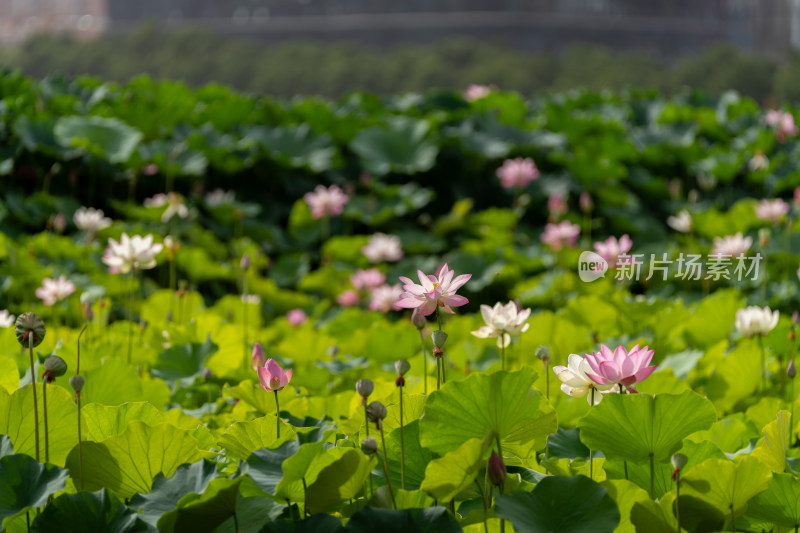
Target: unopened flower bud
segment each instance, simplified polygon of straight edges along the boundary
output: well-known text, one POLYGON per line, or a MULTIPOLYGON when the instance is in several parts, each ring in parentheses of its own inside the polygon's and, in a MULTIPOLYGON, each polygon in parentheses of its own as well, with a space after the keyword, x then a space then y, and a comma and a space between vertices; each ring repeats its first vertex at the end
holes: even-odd
POLYGON ((240 266, 241 270, 245 271, 249 270, 249 269, 251 265, 251 259, 249 255, 250 254, 244 253, 241 258, 240 262, 240 266))
POLYGON ((427 319, 420 313, 416 307, 412 313, 411 320, 415 327, 420 330, 424 328, 427 323, 427 319))
POLYGON ((410 369, 410 365, 408 361, 404 359, 401 359, 395 362, 395 367, 396 371, 400 376, 404 376, 410 369))
POLYGON ((63 233, 66 228, 67 222, 64 214, 60 212, 53 217, 53 229, 59 234, 63 233))
POLYGON ((369 397, 372 393, 374 389, 374 385, 373 381, 367 378, 363 378, 358 380, 356 384, 356 390, 358 394, 364 398, 369 397))
POLYGON ((376 439, 371 436, 367 436, 362 440, 361 445, 361 451, 368 455, 376 454, 378 449, 378 445, 376 439))
POLYGON ((535 353, 536 357, 544 361, 549 361, 550 357, 550 351, 548 346, 544 345, 541 345, 537 348, 535 353))
POLYGON ((339 348, 338 345, 333 344, 335 345, 330 346, 326 351, 327 355, 331 356, 332 358, 336 358, 339 352, 339 348))
POLYGON ((82 312, 84 319, 88 321, 92 321, 93 320, 95 315, 91 306, 91 304, 87 303, 82 305, 82 312))
POLYGON ((251 362, 251 367, 254 371, 261 367, 264 367, 266 363, 266 357, 262 347, 260 343, 256 343, 252 351, 251 362))
POLYGON ((443 348, 448 336, 444 331, 440 330, 434 330, 431 335, 435 347, 443 348))
POLYGON ((213 377, 212 373, 209 368, 206 367, 203 373, 204 379, 209 380, 213 377))
POLYGON ((791 360, 788 365, 786 371, 787 375, 790 379, 794 379, 796 375, 796 369, 795 365, 794 360, 791 360))
POLYGON ((33 348, 37 346, 44 340, 46 332, 45 324, 36 314, 29 312, 19 315, 15 324, 15 334, 18 340, 24 347, 28 347, 31 340, 33 348))
POLYGON ((684 467, 688 461, 688 459, 686 455, 680 453, 676 453, 671 456, 671 463, 674 469, 680 469, 684 467))
POLYGON ((386 418, 387 414, 387 409, 381 402, 377 401, 373 401, 368 405, 366 410, 367 418, 372 422, 378 423, 382 420, 386 418))
POLYGON ((758 240, 760 248, 764 248, 769 245, 771 238, 771 233, 769 228, 760 228, 758 232, 758 240))
POLYGON ((798 311, 794 311, 791 316, 792 323, 793 325, 797 325, 800 320, 800 314, 798 311))
POLYGON ((581 210, 585 213, 591 212, 593 208, 593 202, 591 197, 589 193, 583 190, 579 197, 579 206, 581 210))
POLYGON ((76 393, 80 393, 83 387, 85 382, 85 377, 78 375, 71 377, 69 381, 71 386, 76 393))
POLYGON ((501 457, 493 450, 488 462, 489 478, 493 485, 498 486, 502 486, 505 480, 507 473, 507 469, 501 457))
POLYGON ((62 376, 66 373, 67 369, 67 365, 65 361, 60 357, 56 355, 51 355, 45 360, 44 365, 46 371, 50 372, 56 377, 62 376))

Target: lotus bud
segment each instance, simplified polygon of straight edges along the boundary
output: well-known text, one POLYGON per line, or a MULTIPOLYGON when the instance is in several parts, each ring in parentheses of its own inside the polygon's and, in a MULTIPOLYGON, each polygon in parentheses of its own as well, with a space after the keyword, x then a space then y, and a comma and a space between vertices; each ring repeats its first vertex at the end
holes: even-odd
POLYGON ((685 466, 688 461, 688 459, 686 455, 680 453, 676 453, 671 456, 671 463, 674 469, 681 469, 685 466))
POLYGON ((71 377, 69 381, 71 386, 76 393, 80 393, 83 387, 85 382, 85 377, 78 375, 71 377))
POLYGON ((17 319, 15 325, 15 334, 18 340, 24 347, 28 347, 31 340, 34 348, 42 343, 46 333, 45 323, 34 313, 28 312, 20 315, 17 319))
POLYGON ((493 485, 502 487, 504 483, 507 473, 507 469, 501 457, 493 450, 488 462, 489 478, 493 485))
POLYGON ((61 377, 66 373, 67 369, 67 364, 60 356, 52 355, 45 360, 44 365, 47 372, 51 372, 55 377, 61 377))
POLYGON ((260 343, 256 343, 254 347, 252 352, 251 367, 254 371, 261 367, 264 367, 266 363, 266 359, 265 354, 262 347, 260 343))
POLYGON ((206 367, 204 370, 203 375, 205 380, 209 380, 213 377, 212 373, 209 368, 206 367))
POLYGON ((59 234, 63 233, 66 228, 67 222, 64 214, 60 212, 55 215, 53 219, 53 229, 59 234))
POLYGON ((381 402, 377 401, 372 401, 367 407, 366 411, 367 417, 371 422, 375 422, 377 428, 380 428, 380 422, 387 417, 387 409, 381 402))
POLYGON ((330 346, 326 351, 327 355, 331 356, 332 358, 336 358, 339 352, 339 348, 338 345, 333 344, 335 345, 330 346))
POLYGON ((418 308, 415 308, 412 313, 411 320, 415 327, 420 330, 424 328, 427 323, 427 319, 420 312, 419 314, 418 308))
POLYGON ((361 445, 361 451, 368 455, 376 454, 378 450, 377 442, 375 438, 371 436, 367 436, 362 440, 361 445))
POLYGON ((549 361, 550 357, 550 351, 547 345, 540 345, 536 350, 535 354, 537 358, 545 362, 549 361))
POLYGON ((593 203, 592 199, 590 195, 587 191, 583 191, 579 197, 579 207, 584 213, 588 213, 592 211, 593 207, 593 203))
POLYGON ((84 319, 88 321, 92 321, 94 318, 94 313, 90 303, 84 303, 82 306, 82 312, 84 319))
POLYGON ((244 253, 241 258, 240 263, 240 267, 242 271, 248 271, 251 265, 251 259, 249 255, 250 254, 244 253))
POLYGON ((796 369, 795 365, 794 360, 791 360, 788 365, 786 371, 787 375, 790 379, 794 379, 796 375, 796 369))
POLYGON ((395 362, 395 368, 397 373, 401 376, 405 375, 410 369, 410 365, 408 361, 404 359, 401 359, 395 362))
POLYGON ((758 240, 760 248, 765 248, 769 245, 771 238, 771 233, 769 228, 760 228, 758 232, 758 240))
POLYGON ((365 399, 371 395, 374 389, 374 385, 373 381, 367 378, 363 378, 358 380, 356 384, 356 391, 361 397, 365 399))
POLYGON ((448 336, 444 331, 440 330, 436 330, 432 332, 431 336, 435 347, 443 348, 448 336))

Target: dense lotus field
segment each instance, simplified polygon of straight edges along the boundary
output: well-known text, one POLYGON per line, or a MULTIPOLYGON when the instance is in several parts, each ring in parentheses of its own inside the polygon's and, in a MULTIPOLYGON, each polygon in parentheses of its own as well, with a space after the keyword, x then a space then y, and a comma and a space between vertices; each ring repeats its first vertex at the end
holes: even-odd
POLYGON ((359 93, 334 102, 311 98, 275 102, 211 86, 194 91, 179 84, 141 78, 121 87, 92 79, 36 81, 6 72, 0 78, 0 180, 0 370, 0 517, 4 531, 76 532, 497 531, 546 532, 797 531, 800 526, 800 449, 795 380, 800 211, 797 129, 790 110, 765 110, 733 93, 714 98, 692 93, 669 100, 647 92, 616 94, 573 92, 533 101, 491 88, 379 98, 359 93))

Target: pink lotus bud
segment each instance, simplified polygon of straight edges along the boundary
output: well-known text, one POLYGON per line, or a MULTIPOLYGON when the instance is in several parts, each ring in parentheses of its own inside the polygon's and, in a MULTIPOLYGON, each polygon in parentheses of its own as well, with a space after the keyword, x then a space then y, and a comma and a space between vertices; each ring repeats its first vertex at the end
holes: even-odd
POLYGON ((419 312, 419 308, 415 308, 412 313, 411 320, 415 327, 420 330, 424 328, 427 323, 427 318, 419 312))
POLYGON ((504 484, 505 478, 507 474, 507 469, 501 457, 493 450, 488 462, 489 478, 493 485, 500 487, 504 484))
POLYGON ((266 364, 266 357, 262 347, 260 343, 256 343, 253 349, 252 354, 251 367, 255 370, 262 367, 266 364))
POLYGON ((336 300, 338 304, 344 307, 349 307, 357 305, 359 301, 359 296, 355 291, 351 290, 347 290, 337 296, 336 300))
POLYGON ((301 309, 298 308, 290 310, 287 314, 287 320, 290 325, 295 326, 299 326, 306 322, 307 318, 306 313, 301 309))
POLYGON ((791 360, 788 365, 786 370, 788 378, 793 379, 796 375, 796 370, 794 362, 794 360, 791 360))

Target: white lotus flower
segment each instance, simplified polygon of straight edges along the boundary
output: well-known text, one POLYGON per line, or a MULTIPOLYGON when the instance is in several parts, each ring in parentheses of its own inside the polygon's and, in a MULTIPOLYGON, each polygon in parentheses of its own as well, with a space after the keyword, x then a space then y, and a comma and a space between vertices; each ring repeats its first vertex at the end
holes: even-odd
POLYGON ((104 211, 97 209, 84 207, 80 207, 75 213, 73 217, 73 221, 78 228, 90 235, 94 235, 99 231, 108 227, 112 224, 112 220, 104 216, 104 211))
POLYGON ((736 314, 735 325, 738 331, 743 335, 749 337, 756 335, 766 336, 777 325, 779 318, 779 310, 771 311, 769 307, 760 308, 757 306, 749 306, 743 309, 739 309, 736 314))
POLYGON ((109 238, 109 246, 103 261, 112 269, 118 269, 118 272, 124 274, 133 270, 139 270, 150 269, 156 266, 155 256, 163 249, 163 245, 159 243, 153 243, 153 235, 142 236, 136 235, 130 237, 124 232, 119 242, 109 238))
POLYGON ((36 296, 40 298, 46 306, 51 306, 66 298, 76 290, 76 286, 63 275, 56 279, 44 278, 42 287, 35 290, 36 296))
POLYGON ((601 402, 603 394, 617 392, 618 388, 615 383, 611 383, 604 385, 600 385, 590 379, 586 373, 594 373, 587 361, 582 357, 572 353, 568 358, 568 366, 564 366, 560 365, 553 368, 558 378, 562 381, 561 390, 568 395, 579 398, 587 396, 587 401, 592 405, 592 397, 594 401, 594 406, 601 402), (590 394, 593 389, 595 390, 594 395, 590 394))
POLYGON ((498 347, 505 347, 509 345, 512 337, 518 337, 529 328, 527 321, 531 312, 530 308, 519 311, 516 305, 513 301, 503 305, 498 302, 492 307, 485 305, 481 305, 481 314, 486 324, 477 330, 470 332, 475 336, 481 338, 498 338, 497 343, 498 347))
POLYGON ((724 255, 732 257, 737 257, 746 254, 753 242, 750 236, 744 237, 740 231, 734 235, 722 237, 714 237, 711 255, 724 255))
POLYGON ((210 207, 217 207, 228 204, 231 204, 235 202, 235 195, 234 191, 225 191, 221 189, 217 189, 205 195, 206 204, 210 207))
POLYGON ((173 192, 166 194, 160 193, 150 198, 144 200, 144 206, 150 208, 155 208, 167 205, 167 208, 161 216, 161 221, 165 223, 169 221, 172 217, 176 215, 180 218, 185 219, 189 217, 189 210, 185 204, 182 196, 173 192))
POLYGON ((6 328, 15 325, 15 316, 7 310, 0 310, 0 328, 6 328))
POLYGON ((676 231, 683 233, 690 233, 693 228, 693 221, 690 213, 684 209, 679 212, 676 216, 671 216, 667 218, 667 224, 676 231))
POLYGON ((780 223, 783 217, 789 213, 790 207, 787 202, 779 198, 771 200, 767 199, 763 199, 759 201, 755 208, 756 215, 761 220, 769 221, 775 223, 780 223))
POLYGON ((365 257, 372 263, 387 262, 392 262, 397 261, 403 257, 403 252, 400 240, 398 237, 381 233, 376 233, 370 237, 367 244, 361 250, 365 257))

